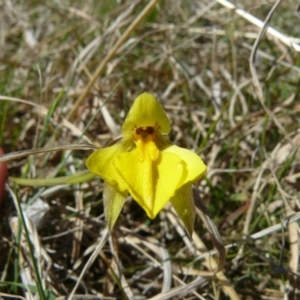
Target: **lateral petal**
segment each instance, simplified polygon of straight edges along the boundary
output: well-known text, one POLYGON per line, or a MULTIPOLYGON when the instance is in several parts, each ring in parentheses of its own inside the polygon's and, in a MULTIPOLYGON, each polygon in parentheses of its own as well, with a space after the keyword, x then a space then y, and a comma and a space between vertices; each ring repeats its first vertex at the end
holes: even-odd
POLYGON ((114 144, 115 145, 97 150, 92 153, 86 160, 86 165, 89 170, 99 176, 106 182, 118 190, 118 191, 123 192, 126 190, 126 186, 122 179, 116 170, 113 161, 120 153, 125 152, 121 143, 114 144))
POLYGON ((170 201, 178 215, 182 221, 186 228, 191 238, 194 229, 195 215, 195 207, 192 190, 192 185, 184 185, 186 186, 180 188, 176 193, 174 197, 170 199, 170 201))
POLYGON ((113 227, 125 203, 127 195, 127 192, 120 193, 115 189, 111 186, 105 182, 104 187, 103 196, 104 208, 104 212, 105 218, 107 222, 109 230, 112 230, 113 227))
POLYGON ((200 157, 195 153, 187 149, 183 148, 173 145, 171 145, 163 150, 162 152, 165 153, 173 153, 179 156, 183 162, 184 168, 184 175, 182 178, 182 180, 177 188, 179 188, 185 184, 194 182, 202 177, 206 171, 207 167, 206 166, 200 157))
POLYGON ((156 160, 151 160, 149 156, 145 157, 144 160, 140 160, 138 151, 136 148, 134 151, 120 154, 115 161, 115 165, 121 176, 127 184, 128 190, 132 196, 145 211, 150 218, 154 218, 165 205, 175 194, 176 189, 181 179, 183 172, 183 166, 180 157, 172 153, 161 153, 160 151, 156 160))

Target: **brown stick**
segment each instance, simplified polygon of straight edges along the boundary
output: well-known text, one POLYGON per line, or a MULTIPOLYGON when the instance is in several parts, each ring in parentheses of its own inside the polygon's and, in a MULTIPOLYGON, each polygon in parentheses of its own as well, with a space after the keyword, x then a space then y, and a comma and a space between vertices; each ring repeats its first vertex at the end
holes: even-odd
POLYGON ((73 107, 67 116, 67 120, 71 119, 78 108, 80 106, 95 83, 98 77, 100 76, 108 62, 114 57, 117 51, 120 47, 127 39, 131 33, 145 17, 159 0, 151 0, 148 4, 144 9, 122 35, 118 40, 111 50, 107 55, 102 61, 92 76, 92 77, 82 93, 76 101, 73 107))

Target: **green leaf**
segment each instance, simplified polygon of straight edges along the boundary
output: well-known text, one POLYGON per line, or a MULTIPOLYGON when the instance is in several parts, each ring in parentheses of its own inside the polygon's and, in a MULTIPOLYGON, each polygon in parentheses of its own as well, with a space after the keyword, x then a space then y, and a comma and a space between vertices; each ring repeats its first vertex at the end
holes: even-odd
POLYGON ((96 175, 87 170, 85 170, 75 174, 67 176, 60 177, 54 178, 48 178, 44 179, 36 178, 32 179, 24 178, 13 177, 9 177, 10 180, 15 183, 20 185, 27 186, 37 187, 44 186, 52 186, 66 184, 74 184, 79 183, 86 182, 90 180, 96 176, 96 175))

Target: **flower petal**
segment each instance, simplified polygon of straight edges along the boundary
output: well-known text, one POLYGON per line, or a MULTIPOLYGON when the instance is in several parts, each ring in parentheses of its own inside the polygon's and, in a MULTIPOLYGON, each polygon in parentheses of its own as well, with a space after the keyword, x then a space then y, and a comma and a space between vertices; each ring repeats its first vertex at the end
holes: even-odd
POLYGON ((166 148, 161 152, 166 153, 173 153, 177 155, 182 159, 184 167, 184 175, 182 178, 182 180, 177 188, 179 188, 185 184, 194 182, 202 177, 206 171, 207 167, 206 166, 200 157, 195 153, 187 149, 182 148, 174 145, 170 145, 172 146, 166 148))
POLYGON ((87 158, 86 163, 87 168, 92 172, 96 174, 109 184, 115 188, 120 192, 124 192, 126 190, 126 186, 122 179, 116 170, 113 164, 113 160, 115 159, 117 155, 124 151, 123 146, 120 142, 115 145, 97 150, 94 152, 87 158))
POLYGON ((192 185, 185 185, 185 186, 181 188, 177 191, 175 195, 170 201, 174 208, 177 213, 184 224, 191 238, 194 229, 195 215, 195 207, 192 190, 192 185))
POLYGON ((110 185, 106 183, 104 186, 103 196, 104 206, 104 212, 105 218, 107 222, 109 230, 113 230, 112 229, 121 211, 126 200, 127 194, 127 192, 120 193, 111 186, 110 185))
POLYGON ((154 127, 158 129, 161 134, 167 134, 170 132, 171 128, 170 122, 165 112, 160 104, 156 98, 152 95, 148 93, 143 93, 136 98, 133 105, 130 110, 124 123, 122 127, 122 132, 123 136, 127 136, 131 134, 134 128, 147 127, 154 127))
POLYGON ((127 186, 128 190, 132 196, 145 211, 150 218, 154 218, 170 199, 174 195, 183 173, 183 166, 180 157, 172 153, 163 153, 159 152, 157 159, 152 161, 148 155, 142 160, 139 159, 139 152, 137 148, 134 151, 120 154, 114 162, 116 167, 127 186))

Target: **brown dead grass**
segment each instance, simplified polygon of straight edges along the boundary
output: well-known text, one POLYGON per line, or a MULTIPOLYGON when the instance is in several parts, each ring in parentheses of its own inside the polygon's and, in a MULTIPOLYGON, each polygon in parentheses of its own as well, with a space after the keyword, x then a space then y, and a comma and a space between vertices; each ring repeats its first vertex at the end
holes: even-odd
MULTIPOLYGON (((249 59, 259 29, 237 13, 215 1, 160 1, 107 60, 93 85, 87 90, 100 65, 146 5, 147 1, 104 1, 48 2, 44 4, 35 1, 23 2, 6 1, 0 4, 0 99, 1 141, 6 153, 43 147, 55 147, 90 142, 99 147, 104 146, 119 135, 122 122, 135 97, 145 91, 153 93, 163 104, 173 124, 170 139, 175 143, 199 153, 208 166, 206 177, 197 187, 221 235, 227 250, 227 258, 223 273, 212 276, 218 260, 211 238, 199 217, 196 221, 193 242, 189 239, 173 211, 167 206, 155 220, 149 220, 144 212, 134 201, 128 200, 111 235, 106 230, 102 204, 103 185, 99 177, 84 183, 41 188, 7 183, 7 191, 1 205, 0 234, 0 298, 14 298, 37 299, 36 275, 28 241, 18 218, 18 203, 31 206, 31 218, 35 223, 27 225, 46 299, 249 299, 299 299, 299 231, 300 157, 299 52, 269 33, 261 38, 254 61, 255 79, 250 72, 249 59), (258 97, 254 79, 258 82, 262 92, 258 97)), ((29 178, 48 178, 71 175, 85 169, 84 161, 89 152, 68 150, 16 159, 9 164, 9 176, 29 178)), ((297 37, 299 32, 296 4, 291 0, 280 3, 269 25, 285 36, 297 37)), ((241 1, 234 4, 263 21, 273 6, 268 1, 241 1)))

